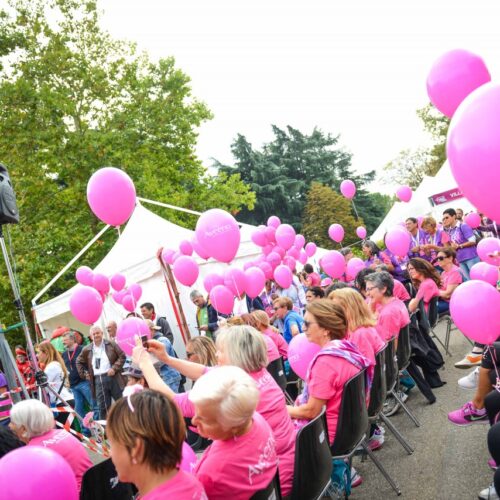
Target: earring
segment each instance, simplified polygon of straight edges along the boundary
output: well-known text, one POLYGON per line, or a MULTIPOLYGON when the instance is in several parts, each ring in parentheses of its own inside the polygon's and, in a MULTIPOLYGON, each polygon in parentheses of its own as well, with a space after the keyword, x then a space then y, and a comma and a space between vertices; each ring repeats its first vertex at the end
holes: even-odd
POLYGON ((132 458, 132 464, 136 465, 137 464, 137 460, 134 458, 132 458))

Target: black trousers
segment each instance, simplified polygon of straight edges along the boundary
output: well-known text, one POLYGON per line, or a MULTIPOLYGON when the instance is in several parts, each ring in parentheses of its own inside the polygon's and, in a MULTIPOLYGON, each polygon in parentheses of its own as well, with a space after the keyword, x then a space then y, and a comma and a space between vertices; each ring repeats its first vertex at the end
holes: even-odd
MULTIPOLYGON (((491 455, 497 464, 500 464, 500 423, 496 423, 489 430, 487 439, 488 443, 488 447, 491 455)), ((495 471, 494 478, 494 485, 497 492, 500 492, 500 468, 495 471)))
POLYGON ((119 400, 122 396, 122 390, 117 380, 117 376, 111 377, 107 375, 96 375, 94 378, 94 383, 97 402, 99 409, 99 417, 101 420, 105 420, 107 416, 107 412, 112 404, 112 400, 119 400))

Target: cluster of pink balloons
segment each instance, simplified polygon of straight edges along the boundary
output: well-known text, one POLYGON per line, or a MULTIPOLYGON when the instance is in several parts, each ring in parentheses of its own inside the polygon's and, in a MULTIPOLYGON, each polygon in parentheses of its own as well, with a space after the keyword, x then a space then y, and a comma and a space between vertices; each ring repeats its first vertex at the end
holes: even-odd
POLYGON ((87 187, 87 199, 92 212, 102 221, 107 224, 114 226, 119 226, 125 223, 130 217, 136 205, 136 193, 134 184, 130 177, 123 171, 117 168, 111 167, 105 167, 94 173, 89 180, 87 187))

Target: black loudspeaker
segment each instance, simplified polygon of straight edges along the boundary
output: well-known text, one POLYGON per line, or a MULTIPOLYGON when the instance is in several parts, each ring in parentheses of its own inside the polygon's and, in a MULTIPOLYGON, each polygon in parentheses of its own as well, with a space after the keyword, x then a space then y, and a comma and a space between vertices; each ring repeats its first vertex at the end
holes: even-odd
POLYGON ((19 223, 19 213, 16 202, 15 194, 6 167, 0 163, 0 225, 5 224, 15 224, 19 223))

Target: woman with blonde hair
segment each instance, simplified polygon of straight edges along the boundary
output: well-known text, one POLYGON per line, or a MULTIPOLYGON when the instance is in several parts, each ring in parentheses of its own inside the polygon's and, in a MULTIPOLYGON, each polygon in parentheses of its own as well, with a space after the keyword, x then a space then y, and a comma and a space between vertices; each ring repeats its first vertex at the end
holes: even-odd
MULTIPOLYGON (((216 340, 217 357, 219 366, 225 366, 232 365, 240 368, 250 375, 257 385, 260 396, 256 409, 268 423, 273 431, 276 442, 276 452, 279 458, 279 468, 280 480, 284 496, 288 495, 291 491, 293 477, 295 446, 295 431, 293 423, 287 413, 284 393, 266 369, 268 364, 267 349, 263 335, 255 329, 246 325, 223 328, 219 330, 216 340)), ((189 403, 189 393, 175 394, 162 382, 139 339, 133 353, 133 360, 142 370, 151 389, 161 392, 178 405, 184 417, 194 418, 193 408, 189 403)), ((147 350, 156 356, 160 361, 169 365, 179 371, 187 377, 197 381, 193 389, 198 391, 199 377, 212 370, 205 366, 168 356, 162 344, 155 341, 149 340, 147 350)), ((215 377, 220 368, 213 368, 215 377)))
POLYGON ((260 310, 256 310, 251 313, 255 323, 255 328, 266 336, 272 340, 278 350, 279 355, 285 360, 287 359, 288 355, 288 345, 279 331, 273 328, 270 324, 269 316, 265 312, 260 310))
POLYGON ((209 367, 215 366, 217 363, 216 350, 214 341, 210 337, 204 336, 198 336, 189 340, 186 345, 186 356, 189 361, 209 367))
POLYGON ((424 236, 424 244, 420 245, 420 247, 424 253, 421 257, 432 262, 436 258, 438 250, 442 249, 445 243, 445 239, 449 240, 446 233, 442 229, 438 228, 436 220, 432 216, 427 216, 422 221, 421 227, 425 233, 424 236))

